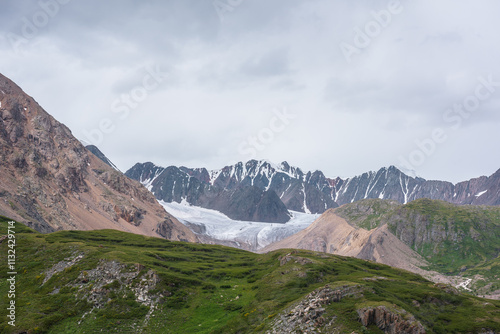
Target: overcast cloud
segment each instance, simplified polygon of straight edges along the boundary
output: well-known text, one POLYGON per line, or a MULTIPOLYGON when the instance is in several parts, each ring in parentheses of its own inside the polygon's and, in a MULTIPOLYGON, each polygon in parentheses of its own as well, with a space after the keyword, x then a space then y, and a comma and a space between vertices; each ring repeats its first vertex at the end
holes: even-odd
POLYGON ((477 2, 452 0, 442 1, 223 0, 120 1, 70 0, 42 0, 38 1, 3 1, 0 16, 0 72, 16 82, 51 114, 70 128, 76 137, 94 143, 124 171, 137 162, 153 161, 157 164, 215 168, 252 158, 267 159, 277 163, 284 160, 305 170, 323 170, 328 177, 349 176, 391 165, 414 169, 425 179, 441 179, 456 182, 482 175, 490 175, 500 167, 498 151, 500 117, 499 2, 493 0, 477 2))

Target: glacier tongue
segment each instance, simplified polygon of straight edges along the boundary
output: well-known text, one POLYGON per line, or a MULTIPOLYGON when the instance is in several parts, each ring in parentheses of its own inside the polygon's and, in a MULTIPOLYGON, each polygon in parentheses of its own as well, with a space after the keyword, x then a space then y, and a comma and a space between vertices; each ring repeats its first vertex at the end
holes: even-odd
POLYGON ((222 213, 217 211, 189 205, 186 202, 182 203, 158 201, 162 206, 182 223, 189 227, 195 225, 200 227, 201 234, 212 238, 216 241, 221 241, 221 245, 228 241, 240 246, 240 248, 248 249, 254 251, 258 250, 272 243, 283 239, 304 229, 320 216, 319 214, 308 214, 291 211, 293 215, 292 219, 288 222, 284 224, 274 223, 251 222, 232 220, 222 213))

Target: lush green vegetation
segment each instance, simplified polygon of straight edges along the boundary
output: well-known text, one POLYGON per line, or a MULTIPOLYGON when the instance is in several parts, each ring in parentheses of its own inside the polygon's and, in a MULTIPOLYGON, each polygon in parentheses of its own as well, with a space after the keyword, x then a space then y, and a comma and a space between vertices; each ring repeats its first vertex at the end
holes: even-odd
POLYGON ((355 226, 370 230, 378 227, 385 222, 384 217, 390 212, 401 205, 399 202, 390 200, 372 199, 367 199, 344 205, 336 209, 336 214, 345 219, 351 224, 355 226))
POLYGON ((397 236, 407 240, 412 240, 411 246, 427 259, 431 264, 431 268, 447 274, 457 274, 472 268, 479 268, 489 261, 497 259, 500 253, 500 208, 494 207, 468 206, 458 206, 442 201, 434 201, 426 199, 421 199, 409 203, 395 210, 389 217, 388 222, 391 229, 397 236), (414 233, 410 239, 410 233, 414 233))
MULTIPOLYGON (((17 250, 16 327, 8 326, 3 305, 0 327, 1 333, 95 333, 103 331, 109 333, 237 333, 264 332, 269 329, 277 315, 312 291, 325 285, 336 286, 353 284, 363 286, 363 294, 355 297, 347 297, 326 307, 326 315, 332 318, 336 315, 335 325, 344 333, 381 333, 377 327, 363 328, 357 318, 357 309, 367 305, 386 305, 403 309, 412 314, 428 329, 428 333, 476 333, 487 327, 500 332, 500 303, 454 292, 449 288, 434 284, 415 274, 367 261, 313 252, 285 250, 259 255, 227 247, 173 242, 110 230, 82 232, 76 231, 64 231, 43 235, 16 223, 17 250), (127 274, 139 271, 132 284, 124 278, 108 282, 99 292, 105 299, 102 308, 94 308, 94 302, 85 296, 97 282, 94 275, 109 277, 107 272, 94 270, 103 264, 114 260, 124 265, 120 270, 127 274), (132 288, 144 283, 144 279, 152 269, 159 279, 150 294, 159 298, 154 310, 139 302, 132 288), (55 274, 43 284, 50 268, 81 255, 80 261, 55 274), (310 259, 303 264, 292 260, 281 266, 279 259, 290 253, 295 257, 310 259)), ((6 263, 7 245, 4 241, 0 246, 0 299, 7 302, 6 263)), ((6 219, 0 219, 0 235, 6 234, 6 219)))

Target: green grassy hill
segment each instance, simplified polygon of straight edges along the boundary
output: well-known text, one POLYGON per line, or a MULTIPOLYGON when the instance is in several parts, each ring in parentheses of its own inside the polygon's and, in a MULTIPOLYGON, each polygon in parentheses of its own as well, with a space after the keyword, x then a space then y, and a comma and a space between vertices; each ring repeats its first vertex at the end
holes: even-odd
MULTIPOLYGON (((264 333, 268 332, 287 333, 295 329, 345 333, 380 333, 390 330, 421 332, 424 327, 428 333, 480 333, 489 330, 500 332, 500 301, 487 300, 463 294, 447 286, 436 285, 415 274, 367 261, 307 251, 283 250, 261 255, 226 247, 175 242, 109 230, 84 232, 64 231, 48 234, 40 234, 16 223, 17 256, 16 327, 8 325, 5 310, 8 289, 6 259, 8 246, 5 240, 0 244, 0 294, 2 301, 0 333, 264 333), (374 319, 385 320, 376 324, 374 319)), ((6 219, 1 218, 0 235, 6 235, 6 219)))

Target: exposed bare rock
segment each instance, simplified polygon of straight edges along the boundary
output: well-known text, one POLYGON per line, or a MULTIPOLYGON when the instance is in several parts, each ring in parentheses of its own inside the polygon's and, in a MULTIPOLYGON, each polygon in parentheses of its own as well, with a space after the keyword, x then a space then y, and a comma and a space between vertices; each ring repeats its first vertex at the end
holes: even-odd
POLYGON ((64 271, 66 269, 71 267, 81 260, 84 256, 84 254, 74 254, 73 256, 69 257, 64 260, 57 263, 44 273, 45 276, 43 280, 42 285, 43 285, 52 278, 53 275, 60 272, 64 271))
POLYGON ((391 334, 425 334, 426 331, 422 324, 411 315, 404 310, 390 310, 385 306, 378 306, 374 307, 368 307, 356 310, 357 311, 361 324, 366 327, 373 324, 386 333, 391 334))
POLYGON ((288 248, 296 248, 355 257, 379 262, 404 269, 417 271, 421 265, 426 265, 425 261, 415 251, 411 249, 397 238, 384 226, 369 231, 362 228, 357 228, 351 225, 344 219, 337 215, 335 209, 331 209, 326 212, 307 228, 294 235, 265 247, 262 252, 272 251, 272 250, 288 248))
POLYGON ((292 261, 301 265, 304 265, 309 263, 313 263, 314 262, 310 259, 302 257, 296 256, 292 256, 291 253, 288 254, 282 257, 279 257, 280 265, 281 266, 283 266, 289 262, 292 261))
POLYGON ((131 180, 109 166, 87 150, 77 139, 73 137, 70 130, 47 113, 30 97, 6 77, 0 74, 0 214, 19 221, 43 233, 59 230, 76 229, 81 230, 104 229, 115 229, 145 235, 161 237, 155 230, 159 223, 169 224, 169 239, 178 240, 180 235, 183 240, 196 242, 197 238, 190 230, 167 213, 157 202, 153 195, 138 182, 131 180))
POLYGON ((151 163, 137 164, 125 173, 128 177, 140 181, 148 187, 158 200, 162 200, 166 202, 180 202, 184 200, 194 205, 219 211, 236 220, 253 221, 276 223, 285 223, 290 219, 291 215, 274 190, 267 190, 250 183, 240 185, 224 176, 231 172, 226 167, 221 173, 217 183, 210 182, 210 176, 207 170, 203 168, 197 169, 191 169, 184 167, 177 168, 173 166, 165 168, 159 167, 151 163))
POLYGON ((337 317, 324 318, 325 310, 325 306, 335 302, 339 302, 344 298, 350 296, 361 296, 365 288, 360 285, 346 285, 335 287, 331 287, 328 285, 314 291, 309 294, 299 302, 290 307, 278 315, 272 324, 272 329, 266 332, 269 334, 308 333, 322 333, 326 328, 330 334, 334 328, 333 325, 337 317))
POLYGON ((119 205, 114 205, 114 210, 118 217, 121 218, 127 222, 136 225, 134 226, 139 226, 146 213, 143 209, 140 209, 136 207, 130 207, 122 205, 118 206, 119 205))

